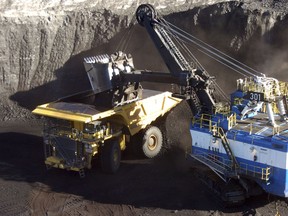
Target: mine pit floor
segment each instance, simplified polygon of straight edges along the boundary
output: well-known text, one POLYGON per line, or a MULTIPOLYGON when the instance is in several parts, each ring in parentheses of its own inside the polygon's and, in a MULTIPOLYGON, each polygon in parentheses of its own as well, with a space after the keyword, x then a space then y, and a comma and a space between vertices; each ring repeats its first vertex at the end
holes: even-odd
POLYGON ((180 153, 175 154, 170 152, 155 160, 136 158, 125 153, 122 161, 120 170, 114 175, 103 174, 97 165, 91 170, 87 172, 85 179, 80 179, 78 173, 54 169, 47 171, 44 164, 43 150, 41 132, 42 125, 38 122, 1 122, 0 127, 0 215, 199 215, 203 216, 214 215, 275 215, 278 210, 281 215, 288 215, 287 203, 282 199, 266 195, 248 199, 242 207, 227 209, 223 208, 199 180, 194 175, 180 153))

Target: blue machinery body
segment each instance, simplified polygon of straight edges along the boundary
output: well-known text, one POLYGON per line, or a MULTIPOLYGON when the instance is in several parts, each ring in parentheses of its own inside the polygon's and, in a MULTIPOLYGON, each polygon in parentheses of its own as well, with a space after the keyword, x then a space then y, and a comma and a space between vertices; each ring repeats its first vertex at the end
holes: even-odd
POLYGON ((225 181, 232 179, 254 182, 268 193, 283 197, 288 197, 288 125, 286 120, 287 102, 287 91, 288 87, 287 83, 281 82, 274 79, 264 77, 260 83, 253 79, 249 79, 238 81, 238 90, 231 95, 231 103, 230 110, 225 113, 216 113, 211 115, 203 114, 194 116, 191 125, 190 131, 192 138, 192 149, 191 156, 209 167, 225 181), (269 79, 269 85, 265 85, 269 79), (254 92, 250 91, 252 88, 254 92))

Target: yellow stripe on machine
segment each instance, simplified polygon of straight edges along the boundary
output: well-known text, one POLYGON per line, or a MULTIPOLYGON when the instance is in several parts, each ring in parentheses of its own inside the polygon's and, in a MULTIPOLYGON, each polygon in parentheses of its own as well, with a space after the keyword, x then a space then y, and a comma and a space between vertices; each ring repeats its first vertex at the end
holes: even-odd
POLYGON ((105 118, 115 114, 115 111, 113 110, 108 110, 95 115, 91 114, 87 114, 78 112, 74 112, 65 110, 57 109, 49 107, 49 105, 52 103, 48 103, 46 104, 40 105, 36 107, 37 108, 32 111, 33 114, 49 117, 61 119, 86 123, 90 122, 94 120, 105 118))
POLYGON ((93 106, 85 104, 79 104, 63 102, 55 102, 39 105, 36 109, 31 112, 38 115, 60 119, 68 120, 76 122, 87 123, 94 121, 105 119, 111 122, 115 122, 126 126, 129 130, 131 135, 135 134, 157 119, 159 117, 164 115, 183 100, 173 97, 171 92, 163 92, 152 96, 120 106, 101 112, 95 109, 98 109, 93 106))

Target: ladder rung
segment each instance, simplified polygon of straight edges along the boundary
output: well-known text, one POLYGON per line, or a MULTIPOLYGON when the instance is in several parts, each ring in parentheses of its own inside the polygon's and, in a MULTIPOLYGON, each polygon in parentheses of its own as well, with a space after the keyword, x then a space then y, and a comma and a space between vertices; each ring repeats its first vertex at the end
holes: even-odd
POLYGON ((80 178, 84 178, 85 176, 85 170, 84 169, 80 169, 79 172, 79 174, 80 178))
POLYGON ((158 29, 159 31, 164 37, 169 45, 170 49, 171 52, 175 54, 175 55, 179 61, 179 64, 186 69, 191 70, 191 68, 189 64, 181 53, 176 46, 170 37, 164 29, 165 28, 159 27, 158 29))

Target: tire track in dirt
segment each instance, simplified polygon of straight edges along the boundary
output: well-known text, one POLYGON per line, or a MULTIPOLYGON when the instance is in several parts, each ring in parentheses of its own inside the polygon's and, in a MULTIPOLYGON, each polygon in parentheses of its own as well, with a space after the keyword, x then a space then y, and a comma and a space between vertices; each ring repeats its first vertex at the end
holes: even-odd
POLYGON ((56 215, 70 216, 77 215, 93 215, 97 216, 108 215, 131 216, 136 214, 135 207, 128 205, 123 205, 105 204, 99 203, 92 201, 88 201, 79 196, 69 194, 59 193, 54 192, 50 190, 48 186, 38 183, 38 185, 34 187, 31 193, 31 197, 30 210, 29 215, 34 216, 43 215, 47 215, 51 216, 56 215))
POLYGON ((82 198, 68 194, 57 193, 52 191, 45 185, 38 183, 37 182, 37 186, 33 189, 31 197, 31 205, 30 209, 31 213, 32 216, 45 215, 71 215, 70 212, 74 210, 72 209, 78 208, 81 206, 82 202, 82 198))
POLYGON ((20 184, 15 185, 14 181, 6 181, 1 179, 0 182, 0 215, 3 216, 21 215, 26 216, 24 215, 29 215, 29 200, 26 198, 29 196, 29 192, 32 188, 30 186, 22 182, 18 183, 20 184))

